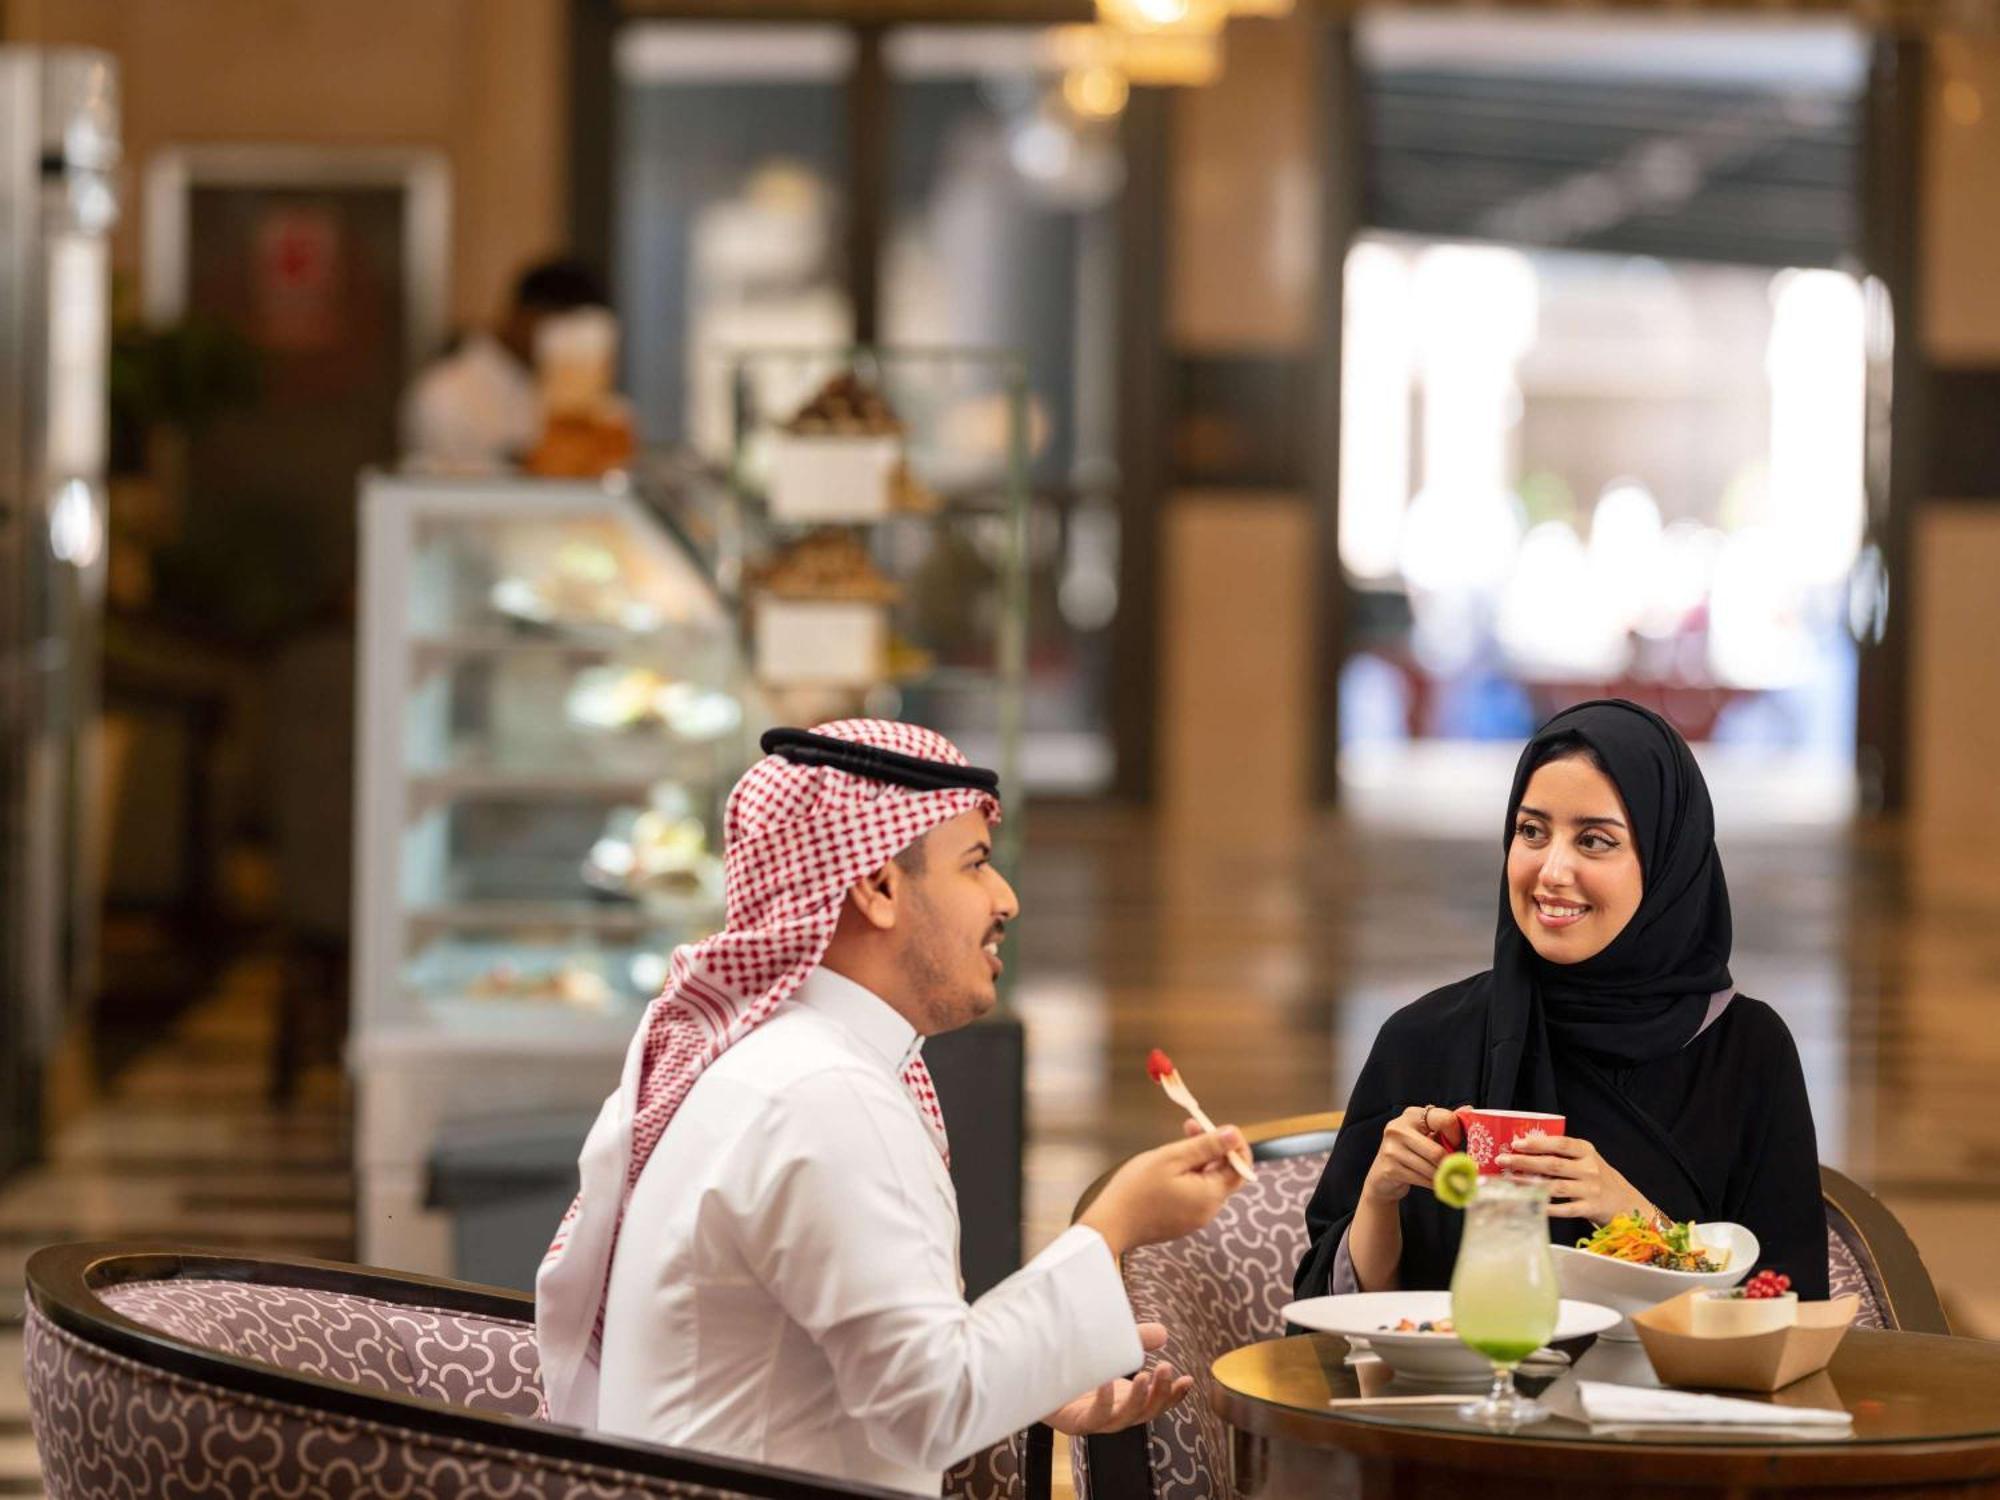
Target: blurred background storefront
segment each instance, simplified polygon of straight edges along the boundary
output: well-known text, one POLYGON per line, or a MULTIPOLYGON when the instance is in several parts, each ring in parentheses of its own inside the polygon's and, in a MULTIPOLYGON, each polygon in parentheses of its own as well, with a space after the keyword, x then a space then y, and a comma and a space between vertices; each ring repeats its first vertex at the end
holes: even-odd
MULTIPOLYGON (((1423 764, 1490 797, 1496 767, 1421 752, 1499 741, 1502 753, 1558 706, 1581 695, 1619 695, 1657 704, 1713 755, 1722 776, 1755 778, 1742 813, 1843 820, 1851 813, 1856 766, 1857 616, 1875 608, 1880 542, 1867 538, 1868 297, 1887 290, 1865 276, 1859 165, 1869 60, 1864 34, 1842 21, 1765 30, 1682 25, 1666 30, 1387 16, 1365 20, 1359 35, 1367 164, 1363 232, 1347 254, 1339 549, 1355 607, 1340 699, 1347 786, 1409 789, 1423 764)), ((1870 746, 1867 795, 1880 802, 1882 768, 1870 746)))
MULTIPOLYGON (((1481 963, 1490 932, 1493 826, 1519 739, 1562 703, 1613 692, 1658 706, 1695 741, 1716 791, 1739 912, 1738 978, 1792 1022, 1813 1079, 1825 1158, 1872 1182, 1912 1226, 1970 1332, 2000 1329, 1963 1246, 1995 1227, 1981 1167, 2000 1142, 1972 1102, 1991 1077, 2000 698, 1990 664, 2000 507, 2000 9, 1981 1, 1529 7, 1077 0, 348 0, 7 0, 6 46, 92 48, 116 73, 116 224, 107 223, 104 479, 71 512, 102 523, 77 645, 73 821, 42 825, 79 892, 65 918, 39 892, 24 812, 47 796, 25 767, 32 702, 9 665, 8 1117, 0 1211, 0 1289, 34 1242, 126 1230, 353 1256, 373 1233, 357 1205, 346 1045, 360 898, 400 877, 355 848, 357 745, 368 740, 359 474, 398 464, 400 399, 419 369, 502 317, 522 267, 564 253, 608 283, 641 490, 719 567, 744 412, 797 408, 844 347, 1009 351, 1015 363, 934 379, 885 366, 925 483, 945 498, 1020 477, 1018 785, 1026 792, 1019 1014, 1027 1030, 1025 1238, 1039 1244, 1107 1161, 1165 1131, 1136 1063, 1156 1043, 1180 1056, 1213 1108, 1245 1119, 1336 1106, 1386 1010, 1481 963), (1121 51, 1085 25, 1192 26, 1192 41, 1121 51)), ((970 580, 1001 578, 1014 534, 995 514, 878 553, 942 668, 954 667, 970 580)), ((876 706, 934 720, 982 750, 1010 735, 944 672, 876 706)), ((10 492, 10 664, 34 655, 23 536, 50 500, 10 492)))

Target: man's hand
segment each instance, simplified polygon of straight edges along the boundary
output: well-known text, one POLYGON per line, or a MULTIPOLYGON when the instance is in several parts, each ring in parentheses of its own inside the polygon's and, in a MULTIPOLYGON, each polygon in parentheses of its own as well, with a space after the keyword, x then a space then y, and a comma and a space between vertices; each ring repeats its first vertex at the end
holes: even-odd
MULTIPOLYGON (((1149 1422, 1185 1396, 1194 1384, 1190 1376, 1178 1375, 1170 1364, 1160 1363, 1131 1378, 1117 1378, 1071 1401, 1043 1419, 1051 1427, 1072 1437, 1113 1432, 1149 1422)), ((1162 1323, 1143 1323, 1137 1325, 1143 1349, 1150 1353, 1164 1346, 1168 1332, 1162 1323)))
POLYGON ((1229 1151, 1245 1145, 1235 1127, 1223 1127, 1211 1134, 1202 1134, 1134 1156, 1112 1176, 1076 1223, 1096 1229, 1117 1256, 1134 1247, 1174 1239, 1205 1226, 1243 1181, 1226 1159, 1229 1151))

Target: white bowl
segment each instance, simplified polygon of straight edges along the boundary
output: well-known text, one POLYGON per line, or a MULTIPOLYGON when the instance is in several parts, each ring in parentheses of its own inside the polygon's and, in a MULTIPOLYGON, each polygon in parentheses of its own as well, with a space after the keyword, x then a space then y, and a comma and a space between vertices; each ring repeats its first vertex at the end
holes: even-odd
MULTIPOLYGON (((1451 1317, 1451 1294, 1447 1291, 1409 1291, 1323 1296, 1290 1303, 1282 1310, 1286 1322, 1363 1341, 1400 1377, 1433 1381, 1474 1380, 1491 1377, 1492 1363, 1448 1333, 1394 1333, 1398 1321, 1431 1322, 1451 1317)), ((1565 1299, 1560 1303, 1553 1343, 1599 1333, 1620 1320, 1617 1312, 1590 1303, 1565 1299)))
POLYGON ((1601 1336, 1615 1340, 1637 1340, 1628 1316, 1695 1289, 1719 1289, 1733 1286, 1753 1272, 1761 1249, 1755 1235, 1742 1225, 1724 1222, 1697 1224, 1690 1239, 1695 1246, 1724 1255, 1723 1269, 1709 1273, 1685 1272, 1618 1260, 1559 1244, 1552 1249, 1559 1286, 1566 1297, 1585 1299, 1613 1309, 1620 1315, 1618 1323, 1601 1336))

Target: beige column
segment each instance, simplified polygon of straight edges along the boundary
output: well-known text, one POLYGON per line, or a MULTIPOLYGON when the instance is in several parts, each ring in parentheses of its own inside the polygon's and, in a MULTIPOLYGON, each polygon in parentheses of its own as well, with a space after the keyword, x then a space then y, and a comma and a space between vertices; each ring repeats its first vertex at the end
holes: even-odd
MULTIPOLYGON (((2000 885, 2000 670, 1993 641, 2000 618, 2000 495, 1930 495, 1916 518, 1911 670, 1911 873, 1920 885, 1944 890, 1966 884, 2000 885)), ((1927 352, 1940 367, 2000 366, 2000 155, 2000 37, 1946 34, 1935 38, 1926 109, 1921 332, 1927 352)))
MULTIPOLYGON (((1302 491, 1180 488, 1170 494, 1162 526, 1160 792, 1162 816, 1177 834, 1259 841, 1290 835, 1302 823, 1309 801, 1312 527, 1308 498, 1302 491)), ((1282 21, 1236 21, 1226 31, 1226 68, 1219 84, 1178 94, 1174 103, 1167 328, 1175 355, 1302 358, 1310 348, 1318 267, 1317 30, 1301 15, 1282 21)))

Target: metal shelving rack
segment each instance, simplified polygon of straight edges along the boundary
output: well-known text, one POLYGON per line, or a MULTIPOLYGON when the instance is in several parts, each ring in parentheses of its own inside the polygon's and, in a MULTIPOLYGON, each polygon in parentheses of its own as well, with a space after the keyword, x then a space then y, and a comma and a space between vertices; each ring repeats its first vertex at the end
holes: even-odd
MULTIPOLYGON (((911 474, 940 501, 934 512, 901 511, 838 526, 862 539, 884 575, 906 589, 948 536, 985 567, 976 589, 956 597, 956 621, 922 620, 908 597, 890 615, 897 634, 935 652, 934 666, 915 677, 882 681, 851 693, 842 711, 917 721, 951 736, 974 759, 999 770, 1004 792, 1019 789, 1025 708, 1028 626, 1029 407, 1026 357, 1016 350, 974 347, 849 345, 829 347, 761 348, 730 355, 733 433, 729 486, 732 501, 718 537, 716 575, 741 608, 748 605, 746 580, 757 563, 824 524, 774 518, 766 497, 764 451, 773 434, 828 377, 850 370, 882 395, 904 425, 904 452, 911 474)), ((1023 836, 1022 807, 1016 796, 1001 827, 999 856, 1010 866, 1023 836)), ((760 684, 779 718, 787 716, 785 691, 760 684)))

